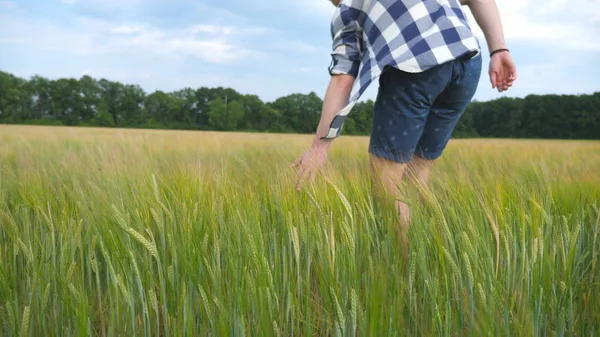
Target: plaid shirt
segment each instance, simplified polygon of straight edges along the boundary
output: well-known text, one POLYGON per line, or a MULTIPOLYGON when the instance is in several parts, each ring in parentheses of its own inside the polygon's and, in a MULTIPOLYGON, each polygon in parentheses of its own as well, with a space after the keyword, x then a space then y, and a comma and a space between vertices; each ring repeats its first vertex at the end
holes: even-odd
POLYGON ((356 77, 348 105, 336 114, 324 139, 333 139, 339 136, 345 119, 357 101, 367 88, 382 72, 385 66, 391 66, 407 72, 422 72, 430 68, 452 60, 471 52, 479 53, 480 46, 469 25, 458 0, 344 0, 336 9, 331 24, 331 34, 333 41, 332 63, 329 69, 330 74, 348 74, 356 77))

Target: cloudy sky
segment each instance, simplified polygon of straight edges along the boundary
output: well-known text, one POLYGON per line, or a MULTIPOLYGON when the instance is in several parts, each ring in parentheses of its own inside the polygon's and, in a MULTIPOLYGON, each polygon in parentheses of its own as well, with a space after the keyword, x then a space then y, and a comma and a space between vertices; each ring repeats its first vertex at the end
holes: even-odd
MULTIPOLYGON (((245 94, 256 94, 268 102, 286 94, 315 92, 322 97, 327 84, 330 46, 329 24, 333 6, 324 0, 0 0, 0 69, 24 77, 36 74, 49 78, 91 76, 141 85, 148 92, 159 90, 170 91, 186 87, 215 86, 231 87, 245 94)), ((504 95, 522 97, 529 94, 559 93, 574 94, 600 91, 600 0, 498 0, 509 46, 518 66, 519 80, 509 92, 501 94, 491 90, 487 75, 483 76, 475 99, 488 100, 504 95)), ((362 98, 374 98, 376 87, 374 83, 362 98)), ((481 32, 472 20, 483 47, 487 49, 481 32)), ((487 69, 488 59, 484 58, 484 73, 487 69)))

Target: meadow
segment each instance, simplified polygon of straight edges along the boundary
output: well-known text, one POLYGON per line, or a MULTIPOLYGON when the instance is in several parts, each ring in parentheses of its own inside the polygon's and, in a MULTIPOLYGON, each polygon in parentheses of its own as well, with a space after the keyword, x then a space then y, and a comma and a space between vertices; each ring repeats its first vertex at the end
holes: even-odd
POLYGON ((300 193, 294 187, 295 172, 288 166, 310 145, 311 135, 292 135, 21 126, 0 126, 0 336, 515 336, 600 336, 600 142, 484 139, 452 140, 443 157, 437 162, 429 189, 406 188, 414 219, 409 232, 409 256, 406 262, 393 225, 393 213, 378 210, 371 197, 366 137, 342 136, 333 144, 326 172, 300 193))

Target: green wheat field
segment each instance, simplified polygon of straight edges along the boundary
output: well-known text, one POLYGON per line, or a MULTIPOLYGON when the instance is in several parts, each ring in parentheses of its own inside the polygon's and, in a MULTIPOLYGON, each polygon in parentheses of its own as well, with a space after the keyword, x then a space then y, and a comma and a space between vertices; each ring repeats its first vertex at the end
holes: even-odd
POLYGON ((376 205, 371 197, 367 137, 341 136, 332 146, 327 171, 301 192, 294 190, 295 171, 288 166, 311 144, 311 135, 288 135, 19 126, 0 126, 0 336, 511 336, 600 336, 600 142, 512 140, 453 140, 436 166, 429 188, 404 187, 414 217, 409 231, 409 255, 406 261, 393 224, 393 214, 376 205))

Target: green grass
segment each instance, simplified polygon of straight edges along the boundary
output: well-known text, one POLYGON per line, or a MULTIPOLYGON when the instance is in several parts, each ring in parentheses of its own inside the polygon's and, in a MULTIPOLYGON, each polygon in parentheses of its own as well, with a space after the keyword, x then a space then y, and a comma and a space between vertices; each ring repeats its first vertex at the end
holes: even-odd
POLYGON ((600 142, 467 140, 453 141, 437 164, 429 191, 425 191, 423 204, 412 190, 408 192, 413 214, 408 264, 404 262, 390 213, 376 213, 370 194, 367 137, 342 137, 333 144, 327 174, 301 193, 294 191, 294 172, 288 166, 310 143, 310 136, 6 126, 0 127, 0 336, 130 336, 135 335, 212 336, 396 336, 400 335, 493 336, 600 335, 600 142))

